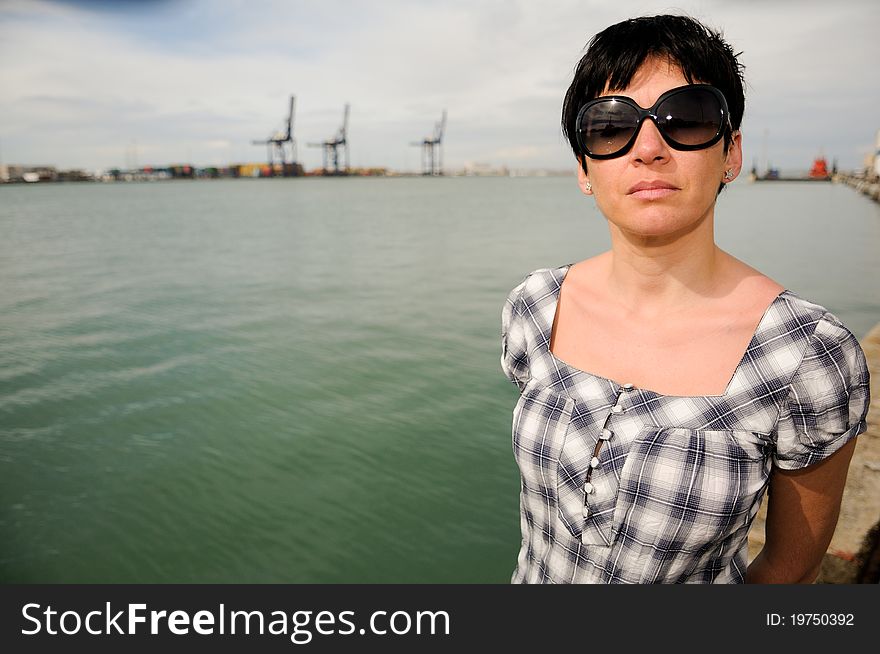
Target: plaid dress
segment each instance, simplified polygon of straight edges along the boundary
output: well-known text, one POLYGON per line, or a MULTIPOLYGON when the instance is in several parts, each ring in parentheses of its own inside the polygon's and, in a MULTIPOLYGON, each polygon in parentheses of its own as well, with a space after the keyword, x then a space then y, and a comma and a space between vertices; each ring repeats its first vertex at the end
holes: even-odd
POLYGON ((766 310, 723 396, 668 396, 591 374, 564 363, 550 352, 550 339, 560 288, 571 264, 559 268, 536 270, 510 292, 502 311, 502 370, 521 392, 513 412, 513 449, 521 475, 520 503, 522 542, 513 583, 742 583, 747 565, 748 532, 767 486, 772 465, 795 470, 824 459, 865 430, 869 399, 869 377, 864 354, 856 338, 833 314, 785 289, 766 310))

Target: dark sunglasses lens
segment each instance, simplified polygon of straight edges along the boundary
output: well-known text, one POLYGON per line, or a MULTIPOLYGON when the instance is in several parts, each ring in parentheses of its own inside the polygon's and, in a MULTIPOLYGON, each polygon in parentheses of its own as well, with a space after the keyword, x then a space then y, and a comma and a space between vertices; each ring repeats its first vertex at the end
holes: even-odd
POLYGON ((665 135, 677 143, 687 146, 700 146, 709 144, 720 134, 722 123, 722 109, 718 97, 706 89, 694 89, 672 95, 657 107, 658 124, 665 135))
POLYGON ((608 100, 595 103, 586 109, 583 113, 578 127, 582 142, 589 154, 601 156, 613 154, 624 148, 638 127, 638 113, 632 106, 616 100, 608 100))

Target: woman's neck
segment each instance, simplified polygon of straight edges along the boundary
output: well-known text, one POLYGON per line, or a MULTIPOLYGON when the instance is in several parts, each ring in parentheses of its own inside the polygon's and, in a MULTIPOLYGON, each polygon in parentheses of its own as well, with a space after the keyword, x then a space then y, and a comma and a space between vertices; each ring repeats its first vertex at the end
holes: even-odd
POLYGON ((608 253, 604 268, 605 286, 627 314, 647 320, 659 316, 668 316, 670 311, 685 310, 731 291, 730 281, 725 274, 729 269, 730 257, 715 245, 711 219, 703 221, 697 228, 684 235, 677 235, 673 238, 626 234, 615 226, 611 225, 612 250, 608 253))

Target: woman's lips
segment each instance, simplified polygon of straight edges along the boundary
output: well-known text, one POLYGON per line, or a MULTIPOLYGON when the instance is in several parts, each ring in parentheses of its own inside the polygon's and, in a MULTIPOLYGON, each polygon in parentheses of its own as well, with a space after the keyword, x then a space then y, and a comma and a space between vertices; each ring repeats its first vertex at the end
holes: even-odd
POLYGON ((628 194, 638 199, 647 200, 652 200, 667 197, 680 189, 672 184, 657 180, 659 181, 645 181, 637 183, 629 189, 628 194))

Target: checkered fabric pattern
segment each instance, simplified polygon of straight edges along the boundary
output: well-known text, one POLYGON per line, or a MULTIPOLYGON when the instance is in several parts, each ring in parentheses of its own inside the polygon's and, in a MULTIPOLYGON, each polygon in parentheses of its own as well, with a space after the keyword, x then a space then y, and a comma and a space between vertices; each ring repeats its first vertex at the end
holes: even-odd
POLYGON ((513 412, 513 449, 521 475, 521 515, 522 543, 513 583, 742 583, 747 564, 747 534, 765 492, 772 466, 793 470, 823 460, 865 429, 870 395, 867 365, 859 342, 833 314, 785 289, 766 310, 724 394, 716 396, 668 396, 579 370, 554 357, 549 346, 558 297, 569 266, 536 270, 510 292, 502 311, 502 370, 521 392, 513 412))

